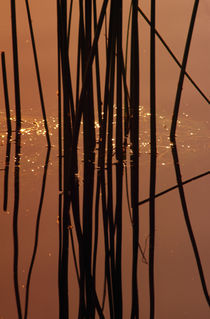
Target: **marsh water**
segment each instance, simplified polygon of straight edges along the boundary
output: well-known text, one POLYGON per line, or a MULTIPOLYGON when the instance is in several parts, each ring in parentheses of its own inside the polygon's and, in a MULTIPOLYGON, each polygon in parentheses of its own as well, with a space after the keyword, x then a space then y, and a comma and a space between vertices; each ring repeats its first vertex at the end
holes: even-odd
MULTIPOLYGON (((50 135, 52 146, 48 152, 36 81, 35 72, 24 1, 18 1, 16 5, 18 33, 22 115, 20 159, 18 165, 19 200, 18 217, 18 283, 21 306, 24 311, 28 274, 35 243, 37 239, 37 249, 30 283, 28 309, 28 318, 59 318, 58 275, 59 241, 59 170, 57 92, 56 6, 54 2, 48 1, 31 1, 31 11, 37 44, 50 135)), ((155 255, 155 318, 174 318, 209 319, 209 307, 204 296, 195 258, 184 218, 178 188, 156 198, 155 255)), ((183 182, 203 174, 205 175, 188 183, 184 187, 191 223, 198 248, 208 289, 210 285, 210 230, 210 202, 209 198, 210 182, 209 170, 210 140, 210 106, 186 78, 184 85, 177 128, 176 141, 183 182)), ((7 140, 7 131, 2 82, 0 82, 0 237, 0 319, 9 319, 18 318, 14 280, 14 202, 17 191, 17 164, 15 156, 15 109, 12 67, 12 47, 10 17, 10 6, 8 1, 0 1, 0 49, 5 52, 8 74, 8 84, 10 96, 12 132, 11 138, 7 140)), ((157 194, 177 185, 169 134, 176 90, 180 70, 157 39, 157 171, 156 190, 157 194)), ((141 79, 139 115, 140 132, 139 137, 139 204, 149 197, 150 151, 149 66, 149 27, 140 16, 140 58, 141 79)), ((210 85, 210 6, 207 0, 200 1, 187 68, 188 73, 208 97, 210 85)), ((182 59, 193 2, 189 0, 172 2, 160 0, 157 6, 157 29, 178 58, 182 59)), ((130 178, 129 146, 124 162, 122 228, 122 278, 123 318, 129 318, 131 310, 132 271, 132 224, 129 213, 130 184, 125 181, 130 178)), ((144 253, 144 257, 139 251, 138 264, 139 318, 149 318, 148 256, 149 220, 149 201, 139 205, 139 243, 144 253)), ((77 318, 79 303, 79 287, 72 249, 69 245, 69 318, 77 318)), ((99 301, 102 302, 104 293, 105 257, 102 213, 99 209, 99 246, 97 255, 96 286, 99 301)), ((84 181, 83 172, 84 167, 82 137, 83 131, 81 127, 78 151, 78 180, 80 192, 81 207, 84 181)), ((76 63, 76 50, 71 49, 70 54, 73 73, 76 63)), ((105 298, 104 311, 105 318, 109 318, 108 291, 105 298)), ((149 17, 149 3, 141 0, 140 6, 149 17)), ((78 251, 74 223, 71 227, 78 259, 78 251)), ((125 3, 124 19, 127 19, 129 9, 125 3)), ((115 165, 113 165, 113 190, 115 187, 115 165)), ((93 163, 95 171, 95 186, 98 167, 93 163)), ((99 124, 96 119, 95 128, 98 134, 99 124)), ((116 142, 114 137, 113 142, 113 151, 116 142)), ((75 13, 74 20, 79 19, 75 13)))

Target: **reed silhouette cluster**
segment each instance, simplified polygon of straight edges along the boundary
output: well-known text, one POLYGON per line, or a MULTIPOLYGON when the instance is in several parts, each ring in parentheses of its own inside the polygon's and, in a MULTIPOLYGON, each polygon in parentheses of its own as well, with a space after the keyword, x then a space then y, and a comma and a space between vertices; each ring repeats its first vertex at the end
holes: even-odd
MULTIPOLYGON (((155 318, 155 204, 156 198, 178 188, 185 221, 197 264, 204 295, 208 304, 210 304, 209 296, 199 253, 191 224, 184 191, 185 184, 209 174, 209 171, 184 181, 182 180, 176 144, 176 127, 178 119, 183 83, 186 76, 209 105, 209 100, 187 72, 186 68, 199 1, 195 0, 182 62, 179 61, 156 29, 156 0, 151 0, 151 15, 149 19, 141 9, 138 0, 131 0, 125 50, 123 46, 123 12, 124 8, 122 0, 102 0, 99 8, 96 0, 79 0, 78 5, 74 6, 73 0, 57 0, 57 56, 58 78, 58 118, 59 122, 58 135, 59 163, 59 249, 58 272, 59 318, 64 319, 70 317, 69 300, 69 251, 73 253, 79 291, 79 299, 78 318, 123 318, 123 277, 122 272, 123 200, 124 184, 126 184, 127 198, 132 228, 132 262, 130 318, 139 318, 139 283, 138 278, 139 256, 149 265, 150 319, 155 318), (180 68, 180 74, 171 124, 170 139, 177 184, 161 193, 156 193, 157 152, 156 113, 156 40, 161 42, 180 68), (139 136, 141 128, 139 124, 140 88, 139 19, 141 15, 150 26, 150 187, 149 198, 139 202, 139 136), (139 242, 139 207, 149 201, 149 256, 148 261, 139 242), (104 266, 104 290, 102 298, 97 291, 97 264, 100 224, 103 224, 104 266), (76 6, 79 12, 77 49, 71 41, 72 33, 72 18, 76 6), (72 72, 69 52, 74 49, 77 55, 76 75, 72 72), (79 169, 83 175, 82 190, 78 178, 79 169), (100 55, 101 47, 105 48, 105 55, 100 55), (83 154, 82 164, 79 156, 83 154), (103 45, 99 45, 99 41, 104 41, 103 45)), ((21 106, 16 19, 16 0, 11 0, 11 16, 16 114, 16 128, 15 173, 14 180, 15 192, 13 216, 14 251, 14 286, 16 298, 18 317, 26 319, 28 315, 31 276, 38 246, 39 229, 51 144, 38 61, 29 2, 25 1, 39 92, 48 148, 44 169, 42 186, 37 218, 33 251, 27 279, 24 314, 21 304, 18 280, 18 248, 19 177, 21 150, 21 106)), ((1 55, 8 137, 5 164, 4 197, 4 210, 7 210, 8 188, 8 177, 10 158, 10 140, 12 133, 5 55, 3 51, 1 55)))

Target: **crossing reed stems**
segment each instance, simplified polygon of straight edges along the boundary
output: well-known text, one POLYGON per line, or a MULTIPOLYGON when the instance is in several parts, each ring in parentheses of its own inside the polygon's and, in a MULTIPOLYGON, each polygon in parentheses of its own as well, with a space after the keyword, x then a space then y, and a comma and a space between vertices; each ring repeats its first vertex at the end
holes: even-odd
POLYGON ((68 20, 68 29, 67 34, 68 44, 68 48, 70 44, 70 38, 71 24, 72 12, 73 4, 73 0, 71 0, 70 3, 69 11, 68 20))
MULTIPOLYGON (((97 95, 98 113, 98 119, 99 125, 101 125, 102 119, 102 105, 101 92, 101 88, 100 71, 100 67, 99 58, 98 47, 97 45, 95 58, 96 72, 96 81, 97 95)), ((96 0, 93 0, 93 7, 94 25, 94 30, 96 33, 97 23, 97 13, 96 0)))
MULTIPOLYGON (((157 30, 158 29, 155 29, 155 33, 156 35, 159 39, 163 45, 180 68, 182 67, 182 65, 177 58, 173 52, 167 44, 163 38, 157 30)), ((191 77, 187 72, 185 69, 185 74, 186 76, 199 93, 206 101, 209 105, 210 104, 210 100, 209 99, 191 77)), ((138 10, 139 12, 148 24, 151 26, 151 22, 141 9, 139 6, 138 10)))
MULTIPOLYGON (((184 185, 198 179, 203 177, 209 174, 210 174, 210 171, 208 171, 206 172, 201 174, 193 177, 187 180, 182 182, 182 185, 184 185)), ((179 185, 175 185, 159 193, 157 193, 155 194, 155 198, 159 197, 179 187, 177 186, 179 185)), ((138 205, 141 205, 146 203, 149 202, 150 198, 147 198, 143 200, 138 203, 138 205)))
MULTIPOLYGON (((80 95, 78 106, 76 111, 76 115, 74 124, 73 129, 72 152, 73 155, 77 147, 78 141, 79 132, 83 110, 84 103, 83 105, 82 100, 83 100, 85 93, 85 88, 86 82, 88 79, 88 75, 90 71, 96 51, 98 41, 101 30, 105 15, 107 6, 108 0, 104 0, 103 4, 102 5, 101 11, 98 22, 92 45, 89 56, 88 55, 86 67, 82 89, 80 95)), ((72 165, 70 162, 70 166, 72 165)))

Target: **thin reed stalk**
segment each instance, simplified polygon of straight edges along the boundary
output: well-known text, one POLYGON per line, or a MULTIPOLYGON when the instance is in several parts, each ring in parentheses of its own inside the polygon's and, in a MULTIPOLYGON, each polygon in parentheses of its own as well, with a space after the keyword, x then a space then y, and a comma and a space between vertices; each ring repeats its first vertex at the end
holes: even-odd
POLYGON ((116 35, 117 37, 116 41, 117 51, 117 89, 116 93, 117 97, 116 110, 116 157, 117 161, 116 166, 116 201, 115 212, 116 238, 115 277, 116 287, 115 291, 116 297, 116 318, 122 318, 123 314, 123 309, 122 286, 122 196, 123 174, 123 138, 122 115, 122 67, 123 69, 122 60, 122 23, 123 5, 121 0, 118 1, 117 14, 117 31, 116 35))
MULTIPOLYGON (((114 106, 115 76, 115 48, 114 46, 111 56, 111 62, 109 90, 108 113, 108 118, 107 147, 107 188, 107 204, 108 226, 109 238, 110 252, 109 256, 110 260, 110 267, 112 287, 113 308, 114 314, 114 318, 116 311, 116 290, 115 259, 115 254, 114 231, 114 222, 113 199, 113 173, 112 169, 113 147, 113 110, 114 106)), ((112 32, 116 34, 116 30, 112 32)), ((115 17, 114 11, 112 12, 115 17)), ((116 6, 115 9, 116 11, 116 6)))
POLYGON ((132 0, 132 14, 131 37, 131 42, 130 83, 130 132, 131 154, 130 158, 131 166, 131 202, 132 208, 133 230, 133 245, 132 268, 132 301, 131 318, 139 318, 138 287, 137 275, 138 263, 138 249, 139 227, 138 199, 139 193, 139 83, 139 50, 138 27, 138 19, 137 14, 138 4, 138 0, 132 0))
MULTIPOLYGON (((102 105, 101 94, 101 86, 100 73, 99 58, 98 47, 97 45, 96 52, 95 60, 96 72, 96 82, 97 94, 98 112, 98 119, 99 125, 101 125, 102 119, 101 109, 102 105)), ((93 0, 93 6, 94 24, 94 30, 96 33, 97 23, 97 15, 96 0, 93 0)))
POLYGON ((198 248, 196 242, 196 241, 191 224, 185 196, 183 184, 181 175, 181 171, 179 163, 178 154, 175 140, 172 146, 171 146, 174 164, 176 175, 179 193, 183 212, 185 221, 190 239, 193 250, 195 257, 202 287, 204 295, 209 306, 210 306, 210 295, 209 295, 206 283, 204 274, 200 257, 198 248))
POLYGON ((151 112, 150 121, 150 142, 151 148, 150 171, 150 190, 149 213, 149 231, 150 235, 149 240, 149 281, 150 303, 150 319, 153 319, 155 315, 155 299, 154 276, 154 261, 155 239, 155 203, 156 169, 157 146, 156 137, 156 77, 156 64, 155 30, 156 0, 151 0, 151 15, 150 50, 150 114, 151 112))
POLYGON ((3 52, 1 52, 1 56, 2 72, 3 81, 4 93, 5 105, 6 113, 7 125, 7 129, 8 137, 10 138, 12 131, 11 124, 10 113, 9 96, 8 92, 7 77, 6 67, 5 58, 5 53, 3 52))
POLYGON ((57 54, 58 76, 58 90, 57 94, 58 98, 58 141, 59 157, 58 182, 58 186, 60 194, 59 193, 58 204, 58 224, 59 232, 58 230, 59 237, 58 235, 59 241, 59 246, 58 269, 58 274, 59 308, 59 313, 61 316, 62 298, 62 281, 61 283, 62 275, 62 213, 63 195, 61 192, 63 190, 62 169, 63 171, 62 144, 62 109, 61 102, 62 104, 61 97, 61 51, 60 53, 61 47, 61 40, 60 36, 61 36, 59 21, 60 21, 60 5, 58 0, 57 2, 57 54))
MULTIPOLYGON (((209 174, 210 174, 210 171, 208 171, 204 173, 191 178, 187 180, 182 182, 182 185, 184 185, 200 178, 204 177, 209 174)), ((155 198, 157 198, 175 189, 179 187, 178 185, 175 185, 159 193, 157 193, 155 194, 155 198)), ((143 200, 138 203, 138 205, 141 205, 146 203, 149 202, 150 198, 147 198, 143 200)))
POLYGON ((14 182, 14 198, 13 219, 13 237, 14 253, 13 262, 14 260, 13 267, 13 272, 14 286, 16 303, 17 307, 18 317, 20 319, 22 319, 22 309, 20 297, 19 284, 18 273, 19 267, 19 249, 18 230, 18 226, 19 208, 20 186, 20 155, 21 139, 21 135, 19 134, 19 130, 17 130, 16 133, 16 138, 15 157, 15 161, 14 182))
POLYGON ((20 131, 21 127, 21 111, 20 92, 19 72, 18 55, 18 47, 17 36, 16 17, 16 4, 15 0, 11 0, 11 15, 12 35, 13 55, 14 80, 15 96, 16 116, 16 131, 20 131))
POLYGON ((170 140, 173 142, 175 139, 176 128, 179 110, 180 103, 181 99, 181 95, 183 87, 185 72, 186 67, 188 59, 191 41, 195 22, 199 3, 199 0, 195 0, 191 18, 188 34, 185 47, 182 63, 179 79, 178 84, 175 102, 173 114, 172 119, 170 134, 170 140))
POLYGON ((73 4, 73 0, 71 0, 70 3, 69 11, 68 20, 68 29, 67 34, 68 44, 68 48, 70 44, 70 38, 71 24, 72 12, 73 4))
POLYGON ((35 65, 37 79, 39 92, 40 99, 42 112, 43 116, 44 124, 46 133, 46 137, 48 145, 48 147, 51 147, 49 132, 47 121, 45 106, 44 100, 42 87, 40 74, 38 60, 36 47, 33 29, 31 16, 30 9, 29 5, 28 0, 25 0, 25 2, 27 13, 29 26, 31 39, 32 43, 33 52, 35 65))
MULTIPOLYGON (((72 137, 72 118, 70 118, 70 87, 70 75, 68 55, 67 32, 67 4, 66 0, 64 1, 59 1, 57 5, 58 15, 57 13, 58 18, 57 22, 59 26, 58 29, 59 35, 58 39, 60 40, 59 46, 61 50, 62 82, 63 86, 63 127, 64 149, 64 164, 63 168, 64 172, 63 190, 64 194, 63 205, 63 213, 61 222, 62 224, 62 246, 61 250, 60 271, 59 291, 60 303, 60 317, 66 319, 69 317, 69 311, 68 288, 68 261, 69 239, 69 233, 68 229, 69 225, 69 192, 68 194, 69 187, 67 179, 69 169, 68 164, 70 156, 70 148, 72 137)), ((74 113, 74 111, 72 111, 72 117, 74 113)), ((73 110, 73 105, 72 104, 72 109, 73 110)))
POLYGON ((11 138, 8 134, 7 139, 7 146, 6 150, 5 165, 4 182, 4 193, 3 210, 6 211, 7 211, 8 197, 8 193, 9 171, 10 161, 11 143, 11 138))

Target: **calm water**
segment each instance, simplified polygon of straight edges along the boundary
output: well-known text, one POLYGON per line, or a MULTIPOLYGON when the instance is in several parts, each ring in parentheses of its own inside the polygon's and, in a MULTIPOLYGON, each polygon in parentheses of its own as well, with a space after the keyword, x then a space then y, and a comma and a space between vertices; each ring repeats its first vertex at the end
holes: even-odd
MULTIPOLYGON (((27 278, 34 245, 37 217, 40 211, 39 231, 37 252, 31 279, 28 318, 58 318, 58 248, 59 243, 58 230, 58 143, 56 51, 56 4, 49 1, 35 1, 31 2, 31 12, 35 29, 50 133, 53 145, 46 166, 47 147, 38 94, 24 3, 17 3, 22 112, 21 149, 19 168, 19 196, 18 231, 19 248, 18 275, 21 304, 24 311, 27 278), (45 185, 43 203, 41 196, 41 191, 45 185)), ((185 224, 178 191, 176 189, 156 199, 155 291, 156 297, 156 319, 176 318, 205 319, 209 318, 209 308, 204 297, 193 252, 185 224)), ((0 81, 0 195, 0 284, 0 319, 18 318, 13 278, 13 227, 15 152, 15 133, 13 132, 10 142, 10 157, 6 156, 8 151, 2 84, 0 81), (6 211, 4 209, 6 172, 8 172, 8 201, 6 211)), ((182 177, 185 180, 209 171, 210 139, 209 106, 186 79, 185 81, 177 132, 177 144, 182 177)), ((162 46, 157 40, 157 128, 158 148, 157 193, 177 184, 169 138, 170 124, 179 73, 179 69, 162 46)), ((210 208, 209 194, 210 179, 208 175, 184 186, 192 226, 199 250, 208 290, 210 286, 209 218, 210 208)), ((149 197, 149 163, 150 157, 149 124, 149 27, 140 18, 141 36, 141 78, 140 135, 139 177, 140 181, 139 202, 149 197)), ((208 1, 201 1, 198 14, 187 70, 205 93, 209 97, 210 77, 210 66, 208 62, 210 51, 210 7, 208 1)), ((177 56, 181 61, 193 1, 171 3, 162 0, 158 2, 157 17, 157 28, 177 56)), ((132 229, 130 221, 124 174, 123 199, 122 269, 123 318, 129 318, 131 309, 132 229)), ((12 127, 15 128, 10 21, 10 8, 7 0, 0 3, 0 18, 1 50, 5 50, 8 73, 8 81, 10 96, 12 127)), ((148 266, 139 253, 138 274, 139 300, 140 318, 149 318, 148 266)), ((70 248, 69 269, 69 310, 71 318, 77 318, 79 299, 79 291, 72 251, 70 248)), ((104 243, 102 217, 99 212, 99 247, 97 261, 97 279, 96 288, 101 302, 103 296, 104 264, 104 243)), ((139 241, 148 260, 148 226, 149 206, 147 202, 139 207, 140 224, 140 236, 139 241)), ((78 179, 82 195, 83 178, 82 143, 78 149, 80 161, 78 179)), ((71 50, 72 71, 74 73, 76 51, 71 50)), ((142 8, 149 17, 149 7, 147 1, 142 1, 142 8)), ((105 317, 108 318, 108 296, 105 302, 105 317)), ((74 225, 72 231, 77 246, 74 225)), ((129 162, 125 163, 129 172, 129 162)))

